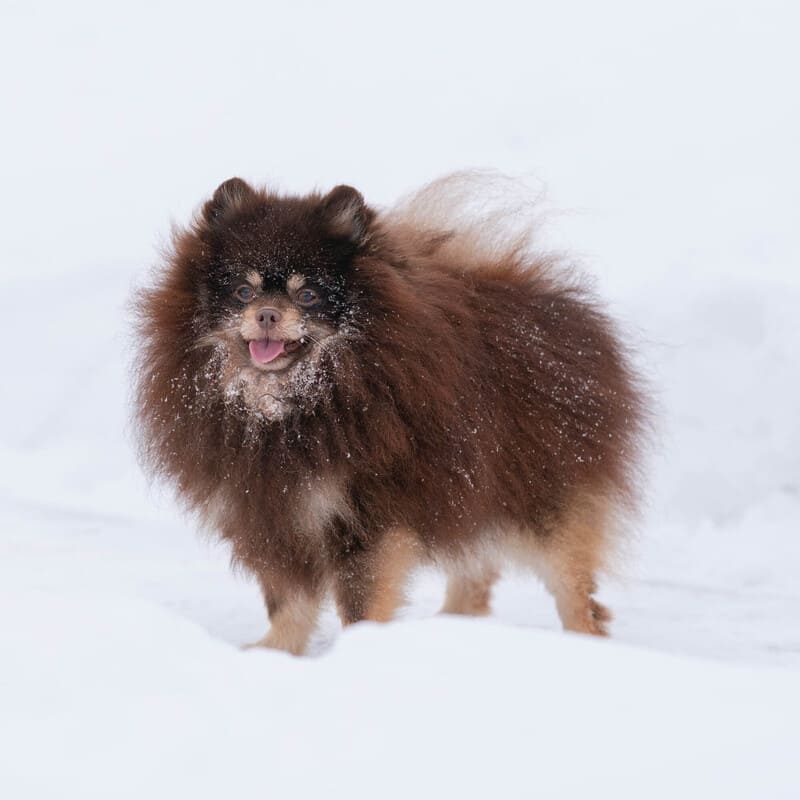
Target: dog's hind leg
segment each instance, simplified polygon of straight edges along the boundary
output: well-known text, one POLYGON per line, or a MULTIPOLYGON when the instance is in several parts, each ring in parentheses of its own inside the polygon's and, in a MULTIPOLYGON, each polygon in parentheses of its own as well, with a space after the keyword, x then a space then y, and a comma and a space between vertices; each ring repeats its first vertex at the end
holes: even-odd
POLYGON ((597 589, 596 576, 606 565, 609 547, 609 504, 600 496, 584 495, 563 514, 557 525, 544 537, 535 537, 531 553, 533 566, 554 598, 564 630, 601 636, 608 636, 608 624, 612 618, 611 612, 593 597, 597 589))
POLYGON ((558 613, 564 629, 569 631, 600 636, 608 636, 608 624, 612 618, 611 612, 591 596, 596 592, 595 579, 591 573, 582 571, 580 567, 560 565, 543 574, 545 584, 555 600, 558 613))
POLYGON ((463 564, 459 562, 445 568, 447 579, 447 586, 444 604, 440 613, 449 614, 484 616, 489 614, 491 610, 490 606, 492 589, 499 576, 499 571, 493 564, 486 562, 477 562, 469 564, 463 564))

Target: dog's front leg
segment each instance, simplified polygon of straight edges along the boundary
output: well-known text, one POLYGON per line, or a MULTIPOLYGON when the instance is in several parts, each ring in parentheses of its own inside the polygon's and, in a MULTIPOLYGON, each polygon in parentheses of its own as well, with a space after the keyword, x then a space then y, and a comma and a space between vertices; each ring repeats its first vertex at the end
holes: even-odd
POLYGON ((318 621, 321 602, 320 595, 309 588, 291 587, 267 577, 260 577, 259 581, 261 585, 270 621, 270 628, 266 635, 259 640, 246 646, 246 648, 262 647, 283 650, 295 655, 301 655, 305 649, 318 621))
POLYGON ((337 555, 334 582, 334 590, 337 607, 343 624, 347 625, 363 620, 382 622, 391 620, 396 610, 404 601, 406 584, 410 571, 420 558, 421 548, 413 533, 403 528, 394 528, 383 533, 372 543, 355 547, 343 547, 337 555))

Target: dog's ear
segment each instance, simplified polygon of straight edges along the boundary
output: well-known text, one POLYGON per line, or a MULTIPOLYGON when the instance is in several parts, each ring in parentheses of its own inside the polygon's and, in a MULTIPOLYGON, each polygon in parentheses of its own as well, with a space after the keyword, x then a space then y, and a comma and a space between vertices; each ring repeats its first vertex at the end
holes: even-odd
POLYGON ((245 181, 235 176, 225 181, 217 188, 212 197, 203 207, 202 214, 208 223, 217 222, 225 218, 230 212, 242 207, 247 201, 256 195, 255 190, 245 181))
POLYGON ((373 213, 366 205, 363 197, 355 188, 345 185, 339 185, 329 192, 322 200, 322 213, 325 226, 329 234, 336 238, 345 239, 357 246, 364 242, 373 213))

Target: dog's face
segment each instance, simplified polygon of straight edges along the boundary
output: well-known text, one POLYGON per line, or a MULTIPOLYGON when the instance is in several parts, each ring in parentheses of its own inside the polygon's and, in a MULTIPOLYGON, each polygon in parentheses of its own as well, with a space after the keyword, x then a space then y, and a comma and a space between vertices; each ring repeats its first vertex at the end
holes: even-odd
POLYGON ((334 349, 353 323, 360 292, 353 279, 352 261, 364 242, 371 216, 360 194, 349 187, 338 187, 325 197, 281 198, 256 191, 237 178, 223 184, 203 209, 200 234, 209 259, 198 286, 200 347, 210 347, 221 368, 218 374, 225 393, 242 398, 249 408, 273 417, 282 415, 291 405, 291 397, 301 383, 308 389, 323 351, 334 349))

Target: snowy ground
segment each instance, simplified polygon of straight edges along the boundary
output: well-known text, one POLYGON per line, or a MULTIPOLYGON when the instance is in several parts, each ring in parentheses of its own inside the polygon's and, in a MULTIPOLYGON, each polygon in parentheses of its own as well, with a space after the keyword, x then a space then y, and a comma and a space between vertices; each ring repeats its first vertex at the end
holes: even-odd
POLYGON ((0 30, 0 84, 8 109, 0 135, 4 191, 0 197, 0 320, 4 376, 0 412, 0 796, 11 798, 288 796, 407 797, 798 797, 800 737, 800 331, 800 200, 797 14, 793 3, 513 4, 327 4, 136 7, 121 14, 106 4, 4 5, 0 30), (512 575, 499 586, 493 618, 477 621, 433 618, 443 590, 437 575, 420 574, 402 621, 383 627, 360 625, 342 634, 328 613, 309 660, 236 648, 264 633, 264 616, 255 586, 229 572, 224 547, 201 539, 157 489, 148 489, 132 457, 126 405, 130 334, 125 303, 166 237, 170 218, 184 219, 203 195, 234 173, 301 191, 350 181, 380 204, 445 171, 470 165, 493 166, 546 186, 551 216, 547 243, 568 246, 598 278, 598 287, 640 342, 640 359, 657 393, 659 429, 647 509, 619 579, 602 588, 617 617, 611 642, 560 635, 551 602, 535 582, 512 575))

